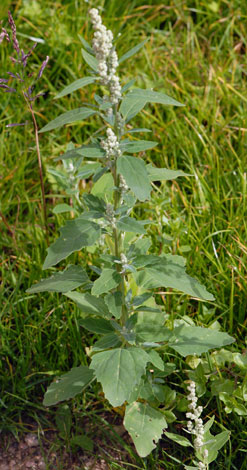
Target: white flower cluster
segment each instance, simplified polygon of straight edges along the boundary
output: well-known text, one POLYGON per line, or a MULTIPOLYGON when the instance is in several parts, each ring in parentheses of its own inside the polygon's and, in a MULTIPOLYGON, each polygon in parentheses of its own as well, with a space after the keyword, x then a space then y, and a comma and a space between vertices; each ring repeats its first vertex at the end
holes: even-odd
MULTIPOLYGON (((200 417, 203 410, 203 406, 197 406, 198 399, 196 395, 196 387, 195 382, 191 381, 187 388, 190 393, 187 397, 190 402, 188 406, 191 411, 186 413, 186 416, 189 421, 187 423, 187 428, 190 433, 196 435, 194 442, 194 446, 195 450, 200 450, 201 446, 203 446, 204 442, 204 430, 203 421, 200 417)), ((199 470, 206 470, 206 465, 202 462, 198 462, 198 466, 199 470)), ((203 454, 203 458, 207 458, 208 454, 207 448, 205 449, 203 454)))
POLYGON ((122 267, 122 269, 120 273, 125 273, 128 269, 128 261, 126 256, 125 256, 122 252, 120 256, 122 267))
POLYGON ((116 158, 120 156, 121 156, 121 152, 119 143, 117 137, 111 128, 107 128, 106 135, 107 133, 107 138, 106 140, 102 140, 100 144, 103 149, 104 149, 106 153, 106 157, 109 161, 112 157, 116 158))
POLYGON ((106 217, 108 221, 113 226, 111 227, 116 228, 116 221, 114 207, 113 208, 112 204, 107 204, 106 209, 106 217))
POLYGON ((109 30, 102 24, 102 20, 96 8, 92 8, 89 12, 93 26, 94 31, 93 45, 93 49, 95 53, 96 57, 98 61, 98 72, 100 76, 102 84, 108 86, 110 91, 110 99, 112 104, 117 104, 121 96, 121 88, 119 78, 116 74, 116 70, 118 66, 118 57, 116 52, 113 46, 113 33, 109 30))

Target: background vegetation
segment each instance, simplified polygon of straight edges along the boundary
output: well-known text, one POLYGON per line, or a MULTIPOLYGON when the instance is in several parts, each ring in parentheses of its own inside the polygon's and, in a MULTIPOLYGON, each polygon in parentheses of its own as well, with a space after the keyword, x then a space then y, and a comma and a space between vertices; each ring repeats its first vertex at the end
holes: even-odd
MULTIPOLYGON (((36 115, 40 128, 61 113, 93 98, 86 88, 60 100, 52 101, 57 91, 75 79, 86 75, 86 66, 80 54, 79 33, 89 41, 91 32, 87 12, 90 6, 102 6, 105 24, 115 32, 119 56, 146 37, 150 39, 139 54, 123 64, 121 74, 124 83, 137 75, 136 86, 161 91, 186 104, 186 108, 165 108, 155 105, 136 118, 137 126, 152 128, 154 140, 159 140, 159 146, 144 157, 171 169, 181 169, 193 176, 160 186, 154 194, 152 206, 146 203, 146 214, 157 222, 153 231, 154 244, 165 251, 184 255, 187 259, 188 272, 203 282, 216 298, 215 304, 202 304, 178 295, 161 296, 169 313, 186 314, 198 324, 220 326, 236 338, 235 350, 244 353, 246 346, 246 310, 247 302, 246 271, 247 239, 246 128, 246 39, 247 3, 242 0, 187 0, 145 1, 135 0, 120 2, 115 0, 99 1, 96 5, 89 1, 49 1, 21 0, 14 2, 4 0, 1 9, 2 26, 6 27, 7 11, 11 11, 16 22, 19 42, 27 50, 35 37, 38 45, 33 54, 33 70, 37 71, 46 54, 51 58, 43 76, 43 87, 47 94, 36 103, 36 115)), ((32 123, 22 103, 14 95, 2 93, 0 103, 0 146, 1 276, 1 313, 0 368, 2 389, 0 403, 2 432, 10 431, 16 435, 32 427, 34 422, 42 429, 54 428, 54 409, 46 411, 41 403, 44 391, 53 376, 74 366, 86 363, 85 346, 89 346, 95 338, 81 331, 78 325, 79 312, 64 298, 55 294, 27 295, 25 290, 43 276, 42 266, 45 256, 46 243, 41 218, 41 201, 37 161, 32 123), (30 126, 7 129, 6 123, 30 121, 30 126)), ((90 124, 74 125, 61 130, 40 135, 40 143, 45 169, 45 186, 49 217, 50 241, 54 240, 63 219, 53 214, 52 207, 62 198, 62 192, 47 170, 58 166, 54 159, 65 150, 70 141, 80 145, 98 127, 92 118, 90 124)), ((222 405, 212 399, 206 411, 221 417, 223 425, 232 431, 231 445, 221 452, 215 468, 246 469, 244 448, 246 443, 245 419, 240 413, 226 414, 222 405)), ((178 464, 166 455, 184 459, 179 447, 166 443, 147 460, 138 459, 131 448, 115 434, 119 446, 127 448, 131 463, 125 466, 111 462, 109 468, 161 468, 165 459, 167 468, 177 468, 178 464)), ((107 414, 107 407, 103 410, 97 405, 96 390, 91 390, 87 395, 74 401, 72 405, 74 416, 86 416, 97 425, 107 414)), ((4 41, 0 46, 2 78, 11 67, 9 57, 13 52, 4 41)))

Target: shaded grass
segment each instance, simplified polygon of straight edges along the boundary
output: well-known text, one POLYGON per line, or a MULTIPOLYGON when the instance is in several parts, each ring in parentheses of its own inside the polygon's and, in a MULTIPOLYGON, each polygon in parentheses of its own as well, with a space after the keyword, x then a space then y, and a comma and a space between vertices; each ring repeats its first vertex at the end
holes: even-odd
MULTIPOLYGON (((204 1, 167 1, 166 5, 151 1, 111 2, 98 2, 105 7, 104 15, 109 26, 117 33, 121 33, 118 42, 120 55, 147 36, 151 38, 142 52, 120 67, 125 83, 133 77, 133 68, 137 76, 136 85, 163 91, 186 104, 185 108, 175 109, 156 106, 146 108, 142 116, 136 118, 136 124, 151 128, 159 144, 158 149, 142 156, 158 165, 183 169, 193 176, 158 187, 154 196, 155 210, 148 205, 146 209, 157 222, 157 232, 153 233, 155 251, 158 239, 163 251, 186 255, 189 273, 201 280, 216 297, 215 312, 209 323, 219 319, 223 329, 234 334, 240 351, 245 347, 246 325, 246 172, 246 38, 244 26, 247 16, 247 8, 241 0, 208 3, 204 1)), ((79 312, 61 297, 55 295, 27 296, 24 291, 36 280, 43 276, 41 268, 45 255, 44 229, 41 222, 41 206, 37 164, 32 127, 6 130, 6 123, 26 120, 21 101, 6 93, 0 103, 0 121, 3 129, 0 136, 1 156, 1 208, 10 229, 4 224, 0 235, 2 248, 1 325, 2 413, 2 428, 16 433, 23 428, 26 414, 33 417, 42 410, 42 395, 53 374, 87 361, 85 345, 91 345, 92 337, 83 336, 76 321, 79 312)), ((56 92, 77 78, 87 75, 87 67, 81 62, 79 34, 90 40, 91 31, 88 24, 87 11, 88 5, 70 1, 54 4, 48 1, 42 3, 34 2, 32 7, 24 0, 15 6, 8 2, 2 13, 6 18, 6 10, 10 7, 16 19, 17 29, 23 34, 45 39, 45 43, 38 45, 33 56, 33 70, 37 68, 46 55, 52 56, 44 76, 44 89, 50 92, 49 98, 41 99, 36 109, 40 128, 62 112, 78 107, 78 103, 93 101, 94 88, 84 89, 58 101, 50 101, 56 92)), ((54 166, 53 158, 63 152, 68 141, 80 144, 98 129, 97 119, 91 119, 89 123, 78 124, 40 136, 41 150, 46 166, 54 166)), ((246 468, 245 453, 238 453, 238 449, 245 446, 244 422, 231 414, 232 450, 226 447, 214 468, 246 468)), ((162 468, 165 460, 167 468, 177 468, 178 464, 166 455, 184 459, 177 446, 168 445, 145 460, 137 459, 136 468, 162 468)), ((173 294, 165 301, 169 312, 189 313, 195 320, 202 321, 202 305, 173 294)), ((51 211, 57 199, 57 193, 46 177, 46 192, 49 211, 50 239, 54 240, 60 224, 51 211)), ((8 46, 2 44, 0 50, 3 73, 7 70, 8 46)), ((29 41, 19 35, 19 41, 29 41)), ((53 411, 48 413, 52 420, 53 411)))

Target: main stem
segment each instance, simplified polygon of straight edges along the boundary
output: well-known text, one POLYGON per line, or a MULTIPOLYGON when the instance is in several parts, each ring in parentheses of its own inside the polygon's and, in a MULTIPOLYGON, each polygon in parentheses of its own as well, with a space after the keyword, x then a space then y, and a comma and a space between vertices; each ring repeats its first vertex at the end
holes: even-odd
MULTIPOLYGON (((120 199, 120 192, 119 177, 117 174, 116 163, 117 165, 116 158, 114 162, 114 166, 112 169, 112 173, 114 181, 114 211, 118 210, 120 199)), ((128 315, 128 311, 125 302, 125 277, 124 273, 121 273, 121 282, 118 288, 122 295, 122 314, 120 320, 123 327, 127 321, 128 315)), ((113 228, 113 234, 115 250, 115 256, 119 258, 121 255, 122 250, 121 235, 121 231, 116 228, 113 228)), ((120 137, 117 125, 117 105, 115 105, 114 108, 115 119, 115 123, 114 130, 118 140, 118 142, 120 137)), ((121 265, 117 264, 117 269, 120 273, 121 269, 121 265)))

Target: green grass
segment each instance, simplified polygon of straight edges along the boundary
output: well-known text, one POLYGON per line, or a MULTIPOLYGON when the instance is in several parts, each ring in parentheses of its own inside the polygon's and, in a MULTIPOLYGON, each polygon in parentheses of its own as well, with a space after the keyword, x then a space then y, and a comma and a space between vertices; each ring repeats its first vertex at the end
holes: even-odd
MULTIPOLYGON (((122 81, 126 82, 136 74, 136 85, 162 91, 184 103, 187 107, 174 109, 156 105, 145 109, 144 113, 135 119, 138 126, 152 128, 153 138, 159 141, 159 147, 145 156, 160 166, 183 170, 192 175, 157 189, 152 207, 147 205, 146 210, 157 222, 153 237, 155 250, 159 248, 186 256, 189 273, 201 280, 216 297, 215 308, 207 324, 219 321, 223 330, 234 334, 236 341, 234 348, 242 352, 244 348, 247 328, 245 314, 247 304, 246 269, 247 248, 246 243, 246 152, 247 148, 246 131, 246 34, 247 6, 242 0, 202 1, 154 1, 98 2, 104 7, 104 18, 108 26, 121 35, 118 39, 119 56, 134 45, 149 36, 149 40, 144 50, 121 66, 122 81)), ((44 426, 54 421, 54 410, 44 411, 42 399, 45 388, 55 374, 87 361, 85 346, 91 344, 93 338, 79 331, 77 320, 79 313, 62 296, 46 294, 29 296, 24 292, 33 282, 43 276, 41 268, 45 255, 46 246, 41 214, 41 199, 33 127, 6 129, 5 125, 10 122, 22 122, 28 118, 23 109, 23 103, 12 95, 2 93, 0 105, 0 162, 1 170, 0 187, 1 195, 0 210, 4 217, 0 236, 1 252, 1 344, 0 361, 2 374, 1 383, 1 429, 16 434, 27 429, 30 418, 44 426)), ((56 92, 75 79, 86 75, 87 69, 81 57, 78 33, 91 40, 87 11, 89 4, 70 0, 54 4, 50 1, 38 2, 21 1, 15 4, 5 0, 1 15, 5 25, 7 10, 11 8, 19 33, 45 39, 45 43, 38 44, 32 59, 32 67, 35 72, 47 54, 51 57, 43 78, 43 88, 51 93, 48 98, 41 98, 35 108, 40 128, 63 111, 75 108, 81 102, 93 101, 93 86, 56 101, 51 101, 56 92)), ((53 159, 63 152, 69 141, 79 144, 97 130, 97 120, 91 119, 86 123, 41 135, 40 144, 45 166, 55 166, 53 159)), ((237 415, 226 415, 222 407, 224 425, 232 430, 231 449, 228 444, 211 468, 246 469, 245 453, 238 450, 246 447, 245 421, 237 415)), ((185 453, 175 445, 165 443, 146 460, 138 459, 128 445, 133 468, 165 468, 177 468, 177 464, 168 454, 183 461, 185 453)), ((201 304, 177 295, 172 295, 167 302, 167 310, 190 314, 199 325, 205 323, 201 304)), ((46 173, 46 195, 49 215, 50 241, 55 239, 61 221, 51 212, 60 195, 58 190, 50 184, 46 173)), ((8 59, 10 48, 3 42, 0 47, 3 78, 10 67, 8 59)), ((26 37, 18 36, 24 50, 30 43, 26 37)), ((74 412, 85 403, 84 398, 73 404, 74 412)), ((127 464, 121 467, 112 461, 110 468, 127 468, 127 464)), ((218 414, 213 401, 210 413, 218 414)), ((93 410, 97 405, 88 395, 93 410)))

